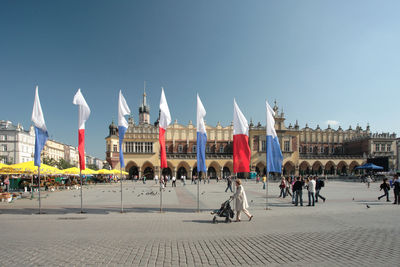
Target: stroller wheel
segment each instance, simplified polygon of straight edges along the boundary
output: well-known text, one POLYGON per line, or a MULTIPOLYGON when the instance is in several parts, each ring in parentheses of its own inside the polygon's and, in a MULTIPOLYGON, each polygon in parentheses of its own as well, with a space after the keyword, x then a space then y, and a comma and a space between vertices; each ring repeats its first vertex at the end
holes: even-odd
POLYGON ((214 223, 218 222, 216 220, 216 216, 214 216, 212 222, 214 223))

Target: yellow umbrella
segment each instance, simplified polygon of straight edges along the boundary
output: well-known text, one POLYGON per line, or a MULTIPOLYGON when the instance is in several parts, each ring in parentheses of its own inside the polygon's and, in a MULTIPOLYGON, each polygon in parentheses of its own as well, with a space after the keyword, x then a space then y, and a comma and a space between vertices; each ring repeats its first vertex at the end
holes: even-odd
MULTIPOLYGON (((10 165, 7 167, 11 172, 11 169, 15 171, 16 173, 31 174, 37 174, 38 172, 38 167, 34 165, 34 162, 32 161, 28 161, 30 162, 26 162, 10 165)), ((55 167, 49 166, 45 164, 41 164, 40 168, 40 172, 44 174, 50 174, 52 169, 56 169, 55 167)))
MULTIPOLYGON (((116 175, 120 175, 121 173, 121 171, 116 169, 111 170, 112 173, 116 175)), ((130 174, 124 171, 122 171, 122 172, 123 175, 127 175, 130 174)))
MULTIPOLYGON (((73 168, 64 169, 63 172, 65 174, 72 174, 79 175, 80 173, 80 169, 76 167, 71 167, 73 168)), ((95 171, 88 168, 84 169, 86 170, 82 170, 82 174, 85 175, 95 174, 96 173, 95 171)))
POLYGON ((102 169, 96 172, 99 174, 113 174, 113 172, 109 170, 105 169, 102 169))

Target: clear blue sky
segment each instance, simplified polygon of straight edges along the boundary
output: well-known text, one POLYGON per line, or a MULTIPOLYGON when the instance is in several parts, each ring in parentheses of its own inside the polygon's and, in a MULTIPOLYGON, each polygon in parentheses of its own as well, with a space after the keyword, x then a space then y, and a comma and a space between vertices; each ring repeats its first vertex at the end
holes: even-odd
POLYGON ((48 130, 52 138, 73 145, 77 145, 77 107, 72 104, 73 95, 80 87, 93 113, 86 124, 86 153, 105 158, 105 139, 111 119, 117 120, 117 107, 118 92, 121 88, 137 122, 144 79, 147 83, 152 122, 156 120, 160 95, 160 87, 164 86, 173 119, 185 124, 190 120, 195 121, 195 96, 198 91, 207 111, 206 124, 215 125, 219 121, 226 126, 232 119, 234 96, 247 119, 264 123, 264 101, 267 97, 271 103, 276 99, 285 112, 288 125, 298 119, 302 128, 307 123, 312 127, 320 126, 326 129, 328 120, 337 121, 345 129, 358 123, 364 127, 369 122, 373 131, 388 131, 398 133, 400 122, 398 100, 400 96, 400 1, 234 1, 230 0, 206 1, 171 0, 115 1, 14 1, 2 0, 0 4, 0 118, 22 123, 29 128, 34 96, 34 88, 37 83, 48 130))

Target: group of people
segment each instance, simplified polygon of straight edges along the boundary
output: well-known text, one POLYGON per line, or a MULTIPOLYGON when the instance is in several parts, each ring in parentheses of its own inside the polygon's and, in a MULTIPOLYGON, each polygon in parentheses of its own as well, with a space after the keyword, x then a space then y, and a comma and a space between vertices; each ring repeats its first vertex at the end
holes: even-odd
POLYGON ((400 205, 400 201, 399 197, 400 193, 400 183, 398 175, 396 174, 390 182, 391 183, 389 183, 387 178, 384 178, 382 183, 380 186, 380 191, 382 191, 383 189, 384 194, 378 197, 378 200, 386 196, 386 201, 389 202, 390 202, 389 197, 389 193, 391 188, 393 188, 394 197, 394 201, 393 204, 397 204, 400 205))
MULTIPOLYGON (((160 179, 160 181, 158 175, 155 175, 154 179, 155 183, 156 184, 160 183, 160 187, 164 189, 169 181, 173 182, 172 183, 171 186, 174 187, 176 187, 176 180, 177 180, 175 176, 170 177, 169 175, 162 175, 160 179)), ((186 184, 186 176, 182 175, 181 178, 182 182, 185 187, 186 184)))
POLYGON ((321 189, 325 186, 325 182, 317 176, 310 176, 306 178, 302 177, 294 177, 296 178, 288 177, 282 177, 280 184, 279 183, 280 192, 279 199, 280 197, 284 198, 289 195, 290 195, 292 199, 292 204, 297 205, 303 206, 303 189, 306 189, 308 194, 308 206, 315 206, 315 202, 318 202, 319 197, 324 203, 327 199, 320 194, 321 189))

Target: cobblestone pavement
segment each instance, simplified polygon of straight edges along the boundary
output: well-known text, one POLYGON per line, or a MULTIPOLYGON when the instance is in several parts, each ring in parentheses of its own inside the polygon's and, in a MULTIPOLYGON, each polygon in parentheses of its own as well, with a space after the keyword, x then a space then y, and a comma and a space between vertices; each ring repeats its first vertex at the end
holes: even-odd
POLYGON ((201 212, 195 212, 197 189, 195 185, 167 188, 163 195, 164 213, 159 213, 159 195, 154 195, 158 188, 151 184, 126 184, 124 190, 124 205, 126 213, 119 213, 119 185, 105 185, 89 187, 84 190, 86 214, 78 214, 80 207, 79 190, 49 193, 43 200, 43 208, 46 214, 37 214, 37 200, 22 199, 12 203, 0 203, 0 227, 1 231, 0 246, 1 266, 40 265, 108 265, 161 266, 229 266, 233 265, 256 266, 398 266, 400 261, 399 245, 400 241, 400 206, 376 200, 379 194, 378 184, 373 184, 369 190, 361 183, 329 182, 322 192, 327 198, 326 203, 318 203, 316 207, 293 207, 288 199, 277 199, 278 184, 271 184, 269 203, 271 210, 265 210, 265 193, 259 184, 246 183, 245 187, 254 219, 250 223, 242 216, 242 222, 222 223, 212 224, 209 210, 217 208, 230 194, 224 192, 225 184, 201 184, 201 212))

